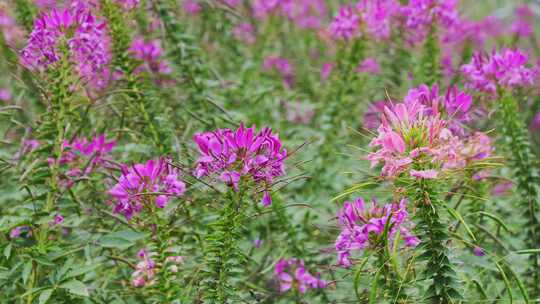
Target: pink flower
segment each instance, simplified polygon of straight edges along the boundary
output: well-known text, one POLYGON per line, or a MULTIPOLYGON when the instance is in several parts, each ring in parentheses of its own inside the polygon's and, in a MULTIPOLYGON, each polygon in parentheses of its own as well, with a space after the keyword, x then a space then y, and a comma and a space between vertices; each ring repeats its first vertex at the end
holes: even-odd
POLYGON ((414 40, 423 40, 433 23, 437 23, 447 27, 453 25, 458 19, 458 13, 456 8, 457 4, 457 0, 410 0, 407 5, 401 8, 401 13, 405 19, 405 22, 410 31, 409 33, 414 37, 414 40))
POLYGON ((381 245, 380 238, 384 232, 386 223, 389 221, 390 227, 388 231, 388 243, 393 245, 393 239, 398 229, 405 240, 406 247, 414 247, 418 245, 420 240, 409 232, 412 227, 412 223, 408 218, 408 213, 406 209, 406 200, 402 199, 399 203, 388 204, 382 207, 378 206, 375 200, 372 201, 371 206, 367 208, 362 198, 358 198, 353 202, 345 202, 342 211, 341 209, 338 216, 340 227, 342 230, 335 242, 335 248, 338 254, 338 264, 347 268, 352 265, 350 259, 352 251, 358 251, 381 245))
POLYGON ((363 127, 367 130, 376 130, 381 123, 381 117, 383 114, 385 107, 391 105, 384 100, 380 100, 382 101, 377 101, 372 103, 368 108, 364 114, 363 121, 363 127))
POLYGON ((272 133, 271 128, 265 128, 255 135, 255 127, 246 128, 242 125, 235 131, 227 129, 219 129, 215 131, 196 134, 194 140, 198 147, 200 156, 196 163, 194 174, 198 178, 214 174, 220 176, 218 178, 236 191, 240 189, 240 181, 242 177, 247 177, 263 188, 263 204, 268 206, 271 202, 271 198, 268 192, 275 177, 283 176, 285 172, 283 163, 287 155, 286 150, 282 148, 278 135, 272 133))
POLYGON ((505 89, 512 89, 518 87, 529 86, 533 84, 535 77, 534 71, 526 66, 528 56, 524 53, 518 50, 503 49, 500 53, 493 52, 490 57, 480 53, 475 53, 471 62, 462 66, 461 71, 467 80, 466 87, 490 94, 496 94, 498 87, 505 89))
POLYGON ((282 103, 284 108, 286 112, 285 114, 287 121, 298 124, 309 124, 312 120, 315 114, 315 111, 312 105, 298 103, 288 102, 286 101, 282 103))
POLYGON ((380 74, 381 70, 379 65, 376 59, 374 58, 365 58, 359 65, 356 69, 356 71, 360 73, 373 74, 380 74))
POLYGON ((356 34, 359 28, 360 19, 351 6, 342 6, 339 10, 338 14, 333 20, 330 25, 330 31, 335 39, 351 40, 356 34))
POLYGON ((122 166, 122 174, 118 180, 118 183, 109 190, 109 194, 113 197, 116 202, 114 209, 114 213, 122 213, 128 221, 133 215, 141 212, 143 208, 154 208, 153 206, 161 209, 165 207, 171 197, 179 197, 183 195, 186 188, 184 183, 179 179, 177 170, 167 163, 166 159, 161 158, 157 161, 149 160, 144 164, 136 164, 130 167, 122 166))
POLYGON ((326 281, 322 280, 319 273, 315 276, 308 272, 303 261, 294 258, 288 259, 282 258, 276 263, 274 273, 279 285, 279 291, 282 293, 291 290, 294 286, 300 294, 304 294, 310 289, 325 288, 327 284, 326 281))
POLYGON ((9 89, 0 89, 0 100, 3 101, 10 101, 12 97, 11 92, 9 89))
POLYGON ((275 70, 281 75, 283 79, 284 85, 288 88, 292 87, 294 79, 294 72, 293 67, 290 63, 288 59, 282 57, 272 56, 268 56, 264 61, 262 66, 263 70, 267 71, 271 71, 275 70))
POLYGON ((138 264, 137 262, 135 270, 132 274, 132 285, 135 287, 142 287, 152 285, 155 283, 156 265, 155 261, 150 257, 155 254, 150 254, 144 250, 139 250, 138 256, 141 260, 138 264))
POLYGON ((419 179, 436 179, 438 175, 438 171, 431 169, 427 170, 410 170, 410 175, 419 179))
POLYGON ((105 23, 99 23, 89 11, 79 10, 74 11, 70 10, 59 11, 54 8, 49 14, 45 14, 38 18, 35 22, 34 28, 29 37, 27 46, 21 52, 22 62, 31 69, 46 69, 51 65, 60 60, 64 55, 61 50, 63 43, 68 49, 67 60, 71 61, 76 67, 80 75, 89 79, 94 77, 110 62, 110 56, 107 47, 106 27, 105 23))
POLYGON ((366 32, 372 37, 378 40, 386 40, 390 38, 393 18, 399 13, 400 6, 398 2, 394 0, 360 0, 356 5, 356 10, 361 17, 362 23, 366 24, 366 32))
POLYGON ((333 68, 333 64, 331 63, 324 63, 322 67, 321 68, 321 79, 324 81, 328 79, 331 73, 333 68))
POLYGON ((510 31, 514 34, 520 37, 530 37, 533 33, 533 13, 530 8, 527 4, 520 4, 516 9, 516 20, 512 23, 510 31))
POLYGON ((125 9, 130 10, 138 6, 140 2, 140 0, 115 0, 115 2, 122 6, 125 9))
POLYGON ((255 32, 255 28, 249 23, 239 23, 233 30, 233 35, 237 40, 245 42, 247 44, 254 44, 256 40, 255 32))
POLYGON ((70 169, 67 175, 71 177, 78 177, 89 174, 98 167, 105 164, 107 156, 115 146, 116 142, 113 140, 108 141, 104 134, 94 136, 89 142, 86 138, 77 137, 70 142, 66 140, 62 145, 63 153, 58 161, 60 165, 68 165, 70 169))
POLYGON ((18 43, 23 40, 25 35, 24 31, 17 23, 8 13, 5 9, 0 8, 0 31, 3 37, 4 41, 8 46, 12 48, 16 48, 18 43))
POLYGON ((135 72, 139 73, 145 71, 153 73, 157 75, 169 75, 172 71, 168 62, 162 58, 163 56, 163 51, 160 44, 160 40, 153 40, 147 41, 143 38, 138 38, 133 41, 129 51, 132 57, 139 60, 142 64, 136 68, 135 72))
POLYGON ((202 11, 202 7, 201 6, 197 1, 193 0, 183 0, 183 8, 185 13, 189 15, 197 15, 202 11))

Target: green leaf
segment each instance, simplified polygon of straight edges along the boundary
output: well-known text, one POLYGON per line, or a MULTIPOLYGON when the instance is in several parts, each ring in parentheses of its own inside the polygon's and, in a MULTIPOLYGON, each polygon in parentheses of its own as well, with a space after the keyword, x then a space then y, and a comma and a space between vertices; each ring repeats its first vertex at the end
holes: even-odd
POLYGON ((32 261, 28 261, 24 266, 22 272, 22 277, 23 283, 25 286, 27 282, 29 277, 32 270, 32 261))
POLYGON ((8 259, 9 259, 11 255, 12 245, 10 242, 4 249, 3 253, 7 260, 8 259))
POLYGON ((130 230, 126 230, 122 231, 119 231, 107 234, 101 237, 98 242, 101 246, 109 248, 116 248, 125 249, 130 247, 134 245, 138 240, 142 239, 146 236, 142 233, 130 230))
POLYGON ((370 257, 366 257, 364 261, 360 264, 356 271, 354 278, 354 286, 355 294, 359 302, 360 301, 361 301, 358 285, 359 285, 360 278, 364 267, 368 261, 370 257))
POLYGON ((44 304, 48 301, 52 294, 54 290, 52 289, 46 289, 40 293, 39 300, 39 304, 44 304))
POLYGON ((462 216, 456 210, 451 207, 447 205, 445 205, 445 206, 447 210, 456 220, 460 221, 465 228, 468 233, 473 240, 476 241, 476 239, 472 231, 464 220, 462 216))
POLYGON ((377 303, 377 292, 378 288, 379 278, 384 268, 385 267, 380 267, 376 274, 374 279, 372 280, 372 284, 370 290, 369 304, 373 304, 377 303))
POLYGON ((60 285, 60 287, 65 289, 72 293, 73 294, 86 297, 89 296, 88 290, 87 289, 85 285, 81 282, 77 280, 72 280, 67 282, 60 285))

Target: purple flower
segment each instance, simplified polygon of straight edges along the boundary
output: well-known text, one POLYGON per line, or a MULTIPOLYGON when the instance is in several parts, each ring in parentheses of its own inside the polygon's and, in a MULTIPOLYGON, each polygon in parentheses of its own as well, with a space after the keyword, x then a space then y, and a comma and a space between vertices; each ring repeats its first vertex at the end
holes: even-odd
POLYGON ((423 40, 433 23, 437 23, 447 27, 453 25, 458 19, 458 13, 456 8, 457 4, 457 0, 410 0, 407 5, 401 8, 401 13, 405 19, 405 24, 410 29, 409 33, 413 38, 415 40, 423 40))
POLYGON ((530 128, 535 129, 539 129, 540 127, 540 112, 537 112, 532 120, 530 124, 530 128))
POLYGON ((85 138, 76 137, 71 142, 65 141, 62 147, 64 151, 59 160, 59 165, 69 165, 70 169, 66 175, 72 177, 77 177, 90 174, 93 170, 102 165, 106 162, 106 157, 112 150, 117 143, 113 140, 107 140, 104 134, 93 136, 92 141, 89 141, 85 138))
POLYGON ((184 0, 183 3, 183 8, 185 13, 189 15, 195 15, 199 14, 202 10, 202 8, 200 4, 197 1, 193 0, 184 0))
POLYGON ((3 36, 4 42, 9 46, 16 49, 17 44, 24 38, 25 34, 23 30, 19 26, 15 20, 8 14, 6 10, 0 8, 0 31, 3 36))
POLYGON ((155 261, 150 257, 154 255, 153 253, 149 253, 145 250, 141 250, 138 252, 138 256, 141 261, 136 264, 135 270, 132 274, 132 285, 135 287, 142 287, 152 285, 155 283, 156 265, 155 261))
POLYGON ((30 230, 28 226, 20 226, 13 228, 10 232, 10 237, 11 239, 15 239, 20 237, 22 233, 30 230))
POLYGON ((516 9, 516 19, 512 24, 510 30, 511 32, 519 37, 530 37, 533 33, 533 13, 530 7, 526 4, 520 4, 516 9))
POLYGON ((46 69, 51 65, 57 62, 64 56, 75 65, 79 74, 90 79, 94 77, 109 63, 110 55, 108 51, 105 23, 99 23, 89 11, 81 10, 67 10, 60 11, 53 9, 50 13, 40 16, 35 22, 34 28, 29 37, 27 46, 21 52, 22 62, 31 69, 46 69), (63 54, 62 48, 67 47, 67 54, 63 54))
POLYGON ((485 255, 485 254, 484 250, 480 247, 479 246, 475 246, 473 249, 474 256, 475 255, 481 257, 485 255))
POLYGON ((271 128, 265 128, 255 135, 255 127, 245 128, 243 124, 235 131, 228 129, 219 129, 215 131, 196 134, 194 140, 198 147, 200 156, 196 163, 194 174, 198 178, 211 175, 216 175, 225 183, 236 191, 239 191, 239 183, 242 177, 247 177, 263 187, 263 204, 268 205, 272 202, 268 192, 275 177, 283 176, 285 173, 283 164, 287 154, 286 150, 282 148, 281 142, 278 135, 272 133, 271 128))
POLYGON ((157 75, 169 75, 172 71, 169 65, 169 63, 162 58, 163 52, 159 40, 153 40, 147 41, 143 38, 138 38, 133 41, 131 46, 129 50, 133 58, 138 59, 142 64, 135 69, 136 74, 144 71, 148 71, 157 75))
POLYGON ((64 221, 64 217, 62 215, 58 214, 55 215, 53 220, 49 222, 49 226, 55 226, 60 224, 64 221))
POLYGON ((360 63, 356 69, 356 72, 360 73, 373 74, 380 74, 381 70, 379 64, 375 58, 366 58, 360 63))
POLYGON ((356 5, 356 9, 361 17, 362 21, 366 26, 366 30, 369 35, 378 40, 386 40, 390 38, 393 17, 395 17, 399 12, 400 6, 398 2, 394 0, 360 0, 356 5))
POLYGON ((357 34, 359 27, 360 19, 359 17, 351 6, 342 6, 339 10, 338 16, 337 14, 334 18, 330 25, 330 31, 333 37, 336 39, 350 40, 357 34))
POLYGON ((140 0, 115 0, 115 2, 122 6, 125 9, 130 10, 138 6, 140 2, 140 0))
POLYGON ((302 294, 306 293, 308 289, 325 288, 327 285, 326 281, 321 279, 319 273, 315 276, 308 272, 303 261, 294 258, 288 259, 281 258, 275 265, 274 274, 279 284, 279 291, 283 293, 295 288, 302 294))
POLYGON ((239 23, 233 30, 233 35, 237 40, 245 42, 247 44, 251 44, 255 43, 256 39, 255 33, 255 28, 249 23, 239 23))
POLYGON ((499 53, 493 52, 491 56, 487 56, 481 53, 475 53, 471 62, 462 66, 461 71, 467 80, 466 87, 490 94, 496 94, 498 88, 511 89, 519 87, 532 85, 535 79, 535 72, 526 66, 528 56, 519 50, 504 49, 499 53))
POLYGON ((0 89, 0 101, 10 101, 12 97, 11 92, 9 89, 0 89))
POLYGON ((418 238, 409 232, 412 226, 412 222, 408 218, 408 213, 406 209, 406 200, 402 199, 399 203, 395 203, 387 204, 382 207, 377 206, 376 201, 372 201, 371 206, 366 208, 363 198, 358 198, 353 202, 345 202, 343 208, 339 213, 338 217, 340 226, 342 230, 335 242, 335 248, 338 254, 338 264, 347 268, 352 265, 350 259, 352 251, 358 251, 367 249, 374 246, 379 246, 382 240, 380 238, 385 230, 385 226, 387 222, 391 225, 387 235, 389 244, 392 244, 398 228, 405 241, 405 245, 409 247, 416 247, 419 243, 418 238))
POLYGON ((327 80, 331 73, 333 68, 333 64, 327 62, 326 64, 325 62, 321 68, 321 78, 323 81, 327 80))
POLYGON ((290 63, 288 59, 282 57, 272 56, 268 56, 264 61, 262 67, 266 71, 270 71, 274 70, 278 72, 282 76, 284 84, 287 88, 292 87, 294 78, 294 72, 293 67, 290 63))
POLYGON ((133 215, 141 212, 143 208, 153 208, 154 205, 158 208, 164 208, 171 197, 181 197, 185 191, 185 183, 179 180, 177 170, 167 163, 166 159, 161 158, 157 161, 149 160, 144 164, 136 164, 130 167, 122 166, 122 174, 118 180, 118 183, 109 190, 109 193, 116 202, 114 209, 114 213, 119 213, 124 215, 127 220, 130 220, 133 215))

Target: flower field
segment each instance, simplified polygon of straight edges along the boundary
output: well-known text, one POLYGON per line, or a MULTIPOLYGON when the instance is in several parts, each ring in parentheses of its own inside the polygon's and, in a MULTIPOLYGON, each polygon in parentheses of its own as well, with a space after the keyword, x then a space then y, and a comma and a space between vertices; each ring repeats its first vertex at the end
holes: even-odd
POLYGON ((82 303, 86 304, 185 303, 370 303, 540 303, 540 40, 540 3, 534 1, 404 0, 0 0, 0 299, 0 303, 82 303))

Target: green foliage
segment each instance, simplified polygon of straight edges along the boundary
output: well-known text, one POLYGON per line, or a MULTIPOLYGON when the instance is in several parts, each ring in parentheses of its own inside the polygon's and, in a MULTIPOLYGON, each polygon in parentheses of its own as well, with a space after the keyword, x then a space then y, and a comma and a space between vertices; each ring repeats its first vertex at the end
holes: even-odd
POLYGON ((423 83, 429 86, 440 83, 441 78, 441 70, 440 61, 441 59, 438 33, 437 32, 437 26, 433 25, 429 29, 428 35, 424 44, 423 51, 421 59, 419 66, 420 70, 418 72, 420 82, 417 83, 419 84, 423 83))
MULTIPOLYGON (((517 203, 517 207, 523 212, 523 216, 526 220, 524 227, 527 243, 530 248, 536 248, 540 242, 540 224, 537 215, 539 206, 538 193, 538 181, 539 175, 535 158, 531 150, 526 127, 523 122, 523 118, 519 115, 519 107, 517 101, 509 94, 505 94, 500 99, 501 114, 503 123, 502 127, 505 137, 510 161, 517 184, 517 188, 521 198, 517 203)), ((530 262, 528 274, 528 282, 533 291, 533 295, 540 296, 540 266, 538 256, 534 254, 530 256, 530 262)))

